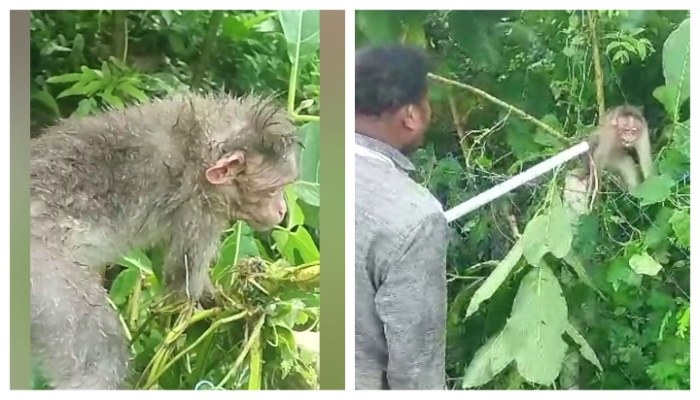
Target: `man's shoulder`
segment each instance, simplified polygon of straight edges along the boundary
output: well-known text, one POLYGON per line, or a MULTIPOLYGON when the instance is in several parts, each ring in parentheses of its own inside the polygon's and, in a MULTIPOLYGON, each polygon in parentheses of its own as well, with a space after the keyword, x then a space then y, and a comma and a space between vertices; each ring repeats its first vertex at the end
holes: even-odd
POLYGON ((424 221, 438 215, 442 215, 443 210, 441 205, 435 197, 426 189, 414 181, 402 171, 396 170, 383 169, 378 167, 367 169, 357 173, 355 186, 356 190, 356 219, 366 219, 371 220, 374 225, 379 224, 396 233, 406 233, 424 221))

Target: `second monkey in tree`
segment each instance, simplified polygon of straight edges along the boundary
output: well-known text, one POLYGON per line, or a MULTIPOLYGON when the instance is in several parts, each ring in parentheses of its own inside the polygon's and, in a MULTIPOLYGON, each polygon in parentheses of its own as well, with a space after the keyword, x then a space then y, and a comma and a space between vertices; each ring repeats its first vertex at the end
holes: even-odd
MULTIPOLYGON (((596 171, 609 170, 619 175, 625 183, 629 191, 640 183, 639 170, 644 181, 656 173, 652 159, 648 123, 638 108, 627 105, 621 105, 611 109, 603 116, 599 125, 589 138, 592 151, 592 157, 596 171), (630 152, 636 152, 639 163, 639 168, 630 152)), ((589 164, 589 173, 594 171, 589 164)))

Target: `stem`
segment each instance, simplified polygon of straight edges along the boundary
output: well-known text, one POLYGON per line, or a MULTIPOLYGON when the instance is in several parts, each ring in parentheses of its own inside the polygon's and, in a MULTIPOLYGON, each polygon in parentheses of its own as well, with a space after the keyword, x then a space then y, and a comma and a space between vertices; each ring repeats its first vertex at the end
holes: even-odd
POLYGON ((200 344, 217 330, 221 325, 244 318, 248 314, 245 311, 216 321, 199 337, 192 343, 172 358, 161 368, 154 374, 150 376, 145 387, 147 389, 153 386, 162 375, 174 365, 174 363, 183 357, 200 344))
POLYGON ((223 19, 224 14, 224 10, 214 10, 212 13, 207 26, 204 40, 202 46, 202 50, 200 54, 200 57, 194 69, 192 77, 191 85, 193 89, 197 89, 200 85, 203 79, 205 67, 208 63, 210 55, 213 50, 219 27, 223 19))
POLYGON ((466 136, 463 128, 460 122, 460 120, 457 106, 456 101, 452 93, 448 93, 447 95, 451 113, 453 118, 453 122, 458 136, 459 141, 459 145, 465 159, 465 164, 469 164, 468 151, 466 141, 466 136))
POLYGON ((593 64, 595 73, 596 95, 598 106, 598 110, 599 120, 605 113, 605 104, 603 84, 604 78, 597 36, 597 19, 595 13, 596 13, 595 9, 587 12, 589 24, 590 38, 593 55, 593 64))
POLYGON ((566 137, 562 134, 553 128, 514 106, 499 99, 478 88, 449 79, 431 73, 427 76, 435 81, 444 84, 461 88, 469 91, 519 116, 524 120, 531 122, 542 129, 549 134, 566 144, 570 144, 572 143, 571 139, 566 137))
POLYGON ((221 389, 225 383, 229 381, 237 371, 243 361, 246 357, 253 345, 258 339, 265 321, 265 317, 266 316, 262 315, 251 333, 248 341, 245 345, 235 362, 233 366, 227 374, 215 388, 216 389, 221 389))
POLYGON ((127 26, 127 10, 113 10, 112 13, 113 30, 112 41, 112 52, 115 58, 117 58, 125 62, 127 55, 127 37, 128 33, 127 26))

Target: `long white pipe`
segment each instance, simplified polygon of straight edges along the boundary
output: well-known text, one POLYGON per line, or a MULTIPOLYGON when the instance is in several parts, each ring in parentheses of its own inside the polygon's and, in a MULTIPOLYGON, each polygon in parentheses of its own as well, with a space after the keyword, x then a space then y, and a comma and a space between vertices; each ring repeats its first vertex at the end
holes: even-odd
POLYGON ((576 157, 588 151, 591 146, 586 142, 582 142, 567 149, 513 177, 448 210, 444 214, 448 222, 452 222, 457 219, 498 198, 520 186, 546 173, 576 157))

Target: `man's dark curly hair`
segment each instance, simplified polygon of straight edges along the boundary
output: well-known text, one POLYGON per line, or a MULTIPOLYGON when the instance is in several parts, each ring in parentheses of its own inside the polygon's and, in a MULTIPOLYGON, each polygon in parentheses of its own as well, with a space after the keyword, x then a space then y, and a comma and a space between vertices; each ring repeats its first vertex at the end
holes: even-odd
POLYGON ((386 112, 391 112, 409 104, 418 104, 427 92, 427 76, 430 71, 431 65, 430 61, 422 49, 408 45, 392 44, 364 48, 356 52, 355 77, 355 110, 356 114, 378 116, 386 112))

